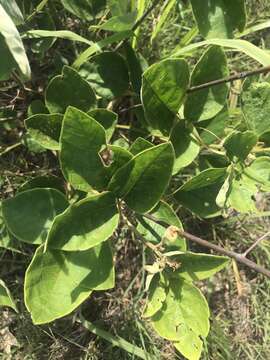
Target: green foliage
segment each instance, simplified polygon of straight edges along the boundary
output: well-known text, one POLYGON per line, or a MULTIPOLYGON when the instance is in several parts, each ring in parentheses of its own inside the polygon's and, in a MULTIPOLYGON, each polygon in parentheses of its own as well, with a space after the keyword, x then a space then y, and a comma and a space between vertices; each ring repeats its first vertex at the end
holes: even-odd
POLYGON ((11 4, 4 7, 0 4, 0 15, 1 19, 0 28, 0 46, 1 54, 3 54, 3 63, 1 60, 0 73, 0 80, 5 80, 9 78, 11 72, 14 68, 18 68, 20 72, 24 79, 29 80, 31 76, 31 72, 29 64, 22 41, 18 31, 15 25, 4 8, 10 9, 12 8, 11 4))
POLYGON ((124 60, 121 56, 116 53, 112 52, 105 52, 92 57, 90 61, 86 63, 81 67, 80 72, 81 76, 87 80, 89 84, 93 87, 97 94, 103 98, 110 100, 123 95, 128 89, 129 85, 129 77, 128 70, 126 64, 124 60))
POLYGON ((45 242, 49 230, 55 217, 66 209, 68 205, 68 201, 62 193, 55 189, 41 188, 37 188, 30 190, 21 192, 14 197, 3 202, 2 205, 3 216, 8 229, 17 239, 27 243, 36 244, 41 244, 45 242))
POLYGON ((35 141, 40 145, 47 149, 54 150, 59 150, 59 139, 62 125, 63 115, 59 114, 35 114, 37 115, 30 116, 25 122, 26 127, 28 132, 35 141))
POLYGON ((168 135, 173 125, 177 114, 183 102, 189 82, 189 71, 187 63, 183 60, 179 59, 167 59, 153 65, 146 70, 143 75, 142 94, 142 101, 147 121, 152 128, 165 135, 168 135))
POLYGON ((27 270, 25 280, 25 303, 30 313, 35 324, 47 323, 64 316, 68 314, 85 300, 91 294, 93 290, 105 290, 114 287, 114 272, 111 249, 107 243, 86 251, 65 252, 60 250, 50 250, 44 251, 44 246, 40 246, 37 250, 27 270))
POLYGON ((104 145, 106 144, 106 136, 105 129, 96 121, 85 113, 73 107, 68 107, 64 117, 61 135, 60 138, 60 157, 61 167, 65 177, 72 185, 76 189, 88 192, 92 189, 96 189, 99 190, 104 189, 107 182, 106 171, 99 153, 104 145))
MULTIPOLYGON (((245 40, 231 39, 236 30, 243 31, 246 23, 245 1, 241 0, 190 1, 199 32, 208 40, 196 42, 196 25, 191 32, 192 44, 178 48, 167 58, 152 63, 152 58, 144 59, 139 49, 141 21, 136 22, 151 3, 147 1, 132 1, 62 0, 56 4, 30 2, 28 7, 19 9, 15 1, 0 2, 0 53, 0 80, 7 80, 16 71, 25 78, 30 79, 30 69, 21 38, 15 24, 24 33, 35 68, 52 58, 46 69, 48 79, 42 100, 38 91, 32 90, 25 122, 28 137, 42 151, 53 150, 54 162, 59 156, 59 165, 51 175, 38 175, 22 184, 15 195, 2 201, 0 219, 0 247, 14 251, 20 251, 20 242, 38 246, 26 272, 24 284, 25 303, 35 324, 44 324, 67 315, 79 307, 94 292, 113 288, 115 280, 112 244, 116 243, 121 229, 128 226, 137 241, 142 240, 147 250, 143 255, 144 261, 153 263, 144 267, 147 272, 145 290, 147 297, 142 315, 160 336, 171 341, 177 350, 187 359, 196 360, 200 358, 203 342, 209 331, 209 309, 203 294, 192 282, 210 278, 228 264, 227 257, 191 252, 182 231, 186 225, 178 216, 189 210, 195 217, 206 218, 226 215, 234 210, 240 213, 257 213, 255 197, 259 191, 270 191, 269 124, 269 83, 252 78, 243 88, 240 107, 231 109, 228 99, 230 86, 224 83, 195 91, 189 89, 228 76, 229 72, 224 47, 240 51, 264 65, 270 65, 270 57, 268 53, 245 40), (60 22, 55 19, 57 10, 72 23, 72 29, 83 29, 80 34, 65 29, 57 30, 60 22), (189 55, 193 55, 195 59, 190 62, 189 55), (200 53, 199 61, 194 50, 200 53)), ((159 19, 149 37, 154 42, 177 2, 167 0, 162 7, 159 19)), ((16 307, 5 285, 0 281, 0 305, 16 307)), ((98 330, 102 337, 121 347, 130 349, 130 344, 110 338, 106 332, 98 330)), ((140 349, 135 348, 140 358, 147 358, 140 349)))
POLYGON ((163 301, 161 309, 152 316, 150 320, 154 328, 160 336, 169 340, 173 341, 177 349, 186 357, 191 360, 199 359, 202 348, 202 342, 201 337, 204 338, 208 335, 209 329, 209 311, 207 303, 201 292, 192 284, 181 279, 171 279, 163 286, 167 287, 167 292, 165 300, 163 301))
POLYGON ((90 110, 96 103, 96 98, 94 93, 90 85, 83 79, 80 76, 73 68, 66 66, 63 67, 62 75, 56 76, 50 81, 46 90, 46 107, 49 109, 50 113, 57 113, 64 114, 68 106, 72 106, 76 107, 81 110, 86 111, 90 110))
POLYGON ((245 0, 208 0, 203 2, 199 0, 191 0, 192 7, 195 18, 199 29, 202 35, 207 38, 232 38, 234 30, 238 29, 240 32, 244 30, 246 22, 245 0))
POLYGON ((143 151, 136 155, 125 165, 118 170, 110 181, 109 188, 112 191, 118 196, 124 199, 126 203, 130 208, 139 213, 145 213, 153 208, 159 201, 166 189, 171 177, 174 158, 173 146, 169 143, 159 145, 155 146, 143 151), (155 184, 153 189, 153 183, 155 184))
POLYGON ((61 0, 62 3, 65 8, 66 9, 73 14, 80 18, 84 20, 90 21, 91 20, 97 16, 99 16, 102 14, 101 12, 104 8, 106 4, 106 0, 61 0))
POLYGON ((84 251, 96 246, 110 237, 118 226, 119 216, 116 206, 114 196, 108 192, 97 195, 88 197, 72 205, 64 212, 55 218, 47 238, 46 246, 50 248, 66 251, 84 251))
POLYGON ((260 136, 269 131, 270 131, 270 126, 268 121, 268 117, 270 105, 270 84, 265 82, 260 83, 253 83, 243 92, 242 97, 242 101, 243 111, 248 128, 253 131, 259 136, 260 136))
MULTIPOLYGON (((185 111, 184 109, 185 118, 192 121, 199 121, 211 119, 217 115, 223 108, 227 100, 228 92, 228 88, 227 84, 222 84, 218 86, 212 87, 189 94, 186 102, 185 103, 185 111)), ((229 74, 225 53, 219 46, 212 46, 205 52, 194 69, 191 76, 191 86, 196 86, 202 84, 221 78, 227 77, 229 74)))
POLYGON ((17 311, 17 309, 15 303, 9 290, 3 281, 0 278, 0 307, 4 306, 5 307, 10 307, 17 311))

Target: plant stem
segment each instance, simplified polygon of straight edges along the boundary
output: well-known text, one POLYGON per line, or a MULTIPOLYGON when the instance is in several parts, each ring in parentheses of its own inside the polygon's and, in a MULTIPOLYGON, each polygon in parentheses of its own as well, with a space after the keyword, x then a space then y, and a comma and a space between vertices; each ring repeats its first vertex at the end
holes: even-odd
POLYGON ((270 231, 268 231, 268 232, 256 240, 242 255, 245 257, 253 250, 254 250, 255 247, 262 241, 270 236, 270 231))
POLYGON ((251 71, 247 71, 231 75, 225 78, 219 79, 195 86, 189 88, 187 92, 190 93, 201 90, 211 87, 226 83, 235 81, 236 80, 243 79, 252 76, 256 75, 270 72, 270 66, 266 66, 268 67, 261 67, 251 71))
MULTIPOLYGON (((144 21, 147 17, 155 8, 158 4, 159 4, 160 0, 154 0, 152 5, 146 10, 142 16, 138 19, 137 20, 131 29, 134 32, 144 21)), ((123 40, 118 44, 114 50, 114 51, 118 51, 123 45, 127 40, 123 40)))
MULTIPOLYGON (((181 237, 182 236, 189 240, 209 249, 216 251, 216 252, 229 257, 237 261, 238 262, 243 264, 257 272, 262 274, 269 278, 270 278, 270 271, 264 268, 252 261, 248 259, 242 254, 237 253, 233 251, 227 250, 220 246, 212 243, 208 241, 193 235, 178 228, 176 228, 176 229, 181 237)), ((144 217, 149 219, 165 227, 169 226, 166 222, 162 221, 160 221, 151 215, 145 213, 144 217)))
POLYGON ((143 22, 152 11, 153 11, 160 1, 161 0, 154 0, 153 3, 145 12, 135 23, 132 28, 132 31, 135 31, 143 22))

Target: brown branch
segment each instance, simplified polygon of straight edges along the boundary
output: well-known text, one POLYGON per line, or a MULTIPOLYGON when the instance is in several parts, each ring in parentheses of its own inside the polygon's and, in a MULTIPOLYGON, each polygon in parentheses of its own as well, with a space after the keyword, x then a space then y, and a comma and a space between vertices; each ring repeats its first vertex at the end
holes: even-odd
MULTIPOLYGON (((266 269, 252 261, 246 258, 243 254, 239 254, 233 251, 227 250, 220 246, 212 243, 208 241, 193 235, 189 233, 177 228, 179 235, 184 237, 189 240, 202 246, 210 249, 216 251, 216 252, 229 257, 237 261, 238 262, 243 264, 257 272, 262 274, 269 278, 270 278, 270 271, 266 269)), ((160 221, 151 215, 145 213, 144 217, 149 219, 162 226, 167 227, 169 226, 166 222, 162 221, 160 221)))
POLYGON ((241 79, 256 75, 270 72, 270 66, 266 66, 268 67, 262 67, 251 71, 247 71, 228 76, 228 77, 211 81, 210 82, 195 86, 191 87, 186 92, 190 93, 201 90, 211 87, 219 85, 241 79))
POLYGON ((270 231, 268 231, 268 232, 256 240, 242 255, 245 257, 259 245, 259 243, 270 236, 270 231))

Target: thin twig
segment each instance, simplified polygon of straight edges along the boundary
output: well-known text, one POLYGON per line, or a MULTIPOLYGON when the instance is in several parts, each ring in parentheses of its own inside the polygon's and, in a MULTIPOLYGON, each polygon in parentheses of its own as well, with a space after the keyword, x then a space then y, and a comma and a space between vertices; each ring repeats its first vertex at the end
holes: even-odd
POLYGON ((262 241, 270 236, 270 231, 268 231, 268 232, 256 240, 242 255, 245 257, 262 241))
MULTIPOLYGON (((160 0, 154 0, 153 3, 144 13, 135 23, 132 27, 131 30, 134 32, 144 21, 148 16, 155 8, 158 4, 159 4, 160 0)), ((118 51, 123 45, 127 40, 125 39, 118 44, 114 50, 114 51, 118 51)))
POLYGON ((135 23, 132 28, 133 33, 144 21, 152 11, 153 11, 160 1, 161 0, 156 0, 154 1, 153 2, 153 3, 145 12, 135 23))
POLYGON ((219 79, 212 81, 199 85, 191 87, 186 91, 190 93, 201 90, 211 87, 226 83, 235 81, 236 80, 243 79, 252 76, 256 75, 270 72, 270 66, 266 66, 268 67, 262 67, 251 71, 247 71, 228 76, 229 77, 219 79))
MULTIPOLYGON (((178 228, 176 228, 176 229, 181 237, 182 236, 189 240, 209 249, 216 251, 216 252, 229 257, 236 260, 238 262, 243 264, 257 272, 262 274, 270 278, 270 271, 266 269, 252 261, 248 259, 241 254, 237 253, 233 251, 227 250, 220 246, 212 243, 208 241, 193 235, 178 228)), ((169 226, 166 222, 162 221, 160 221, 151 215, 145 213, 144 217, 149 219, 165 227, 169 226)))

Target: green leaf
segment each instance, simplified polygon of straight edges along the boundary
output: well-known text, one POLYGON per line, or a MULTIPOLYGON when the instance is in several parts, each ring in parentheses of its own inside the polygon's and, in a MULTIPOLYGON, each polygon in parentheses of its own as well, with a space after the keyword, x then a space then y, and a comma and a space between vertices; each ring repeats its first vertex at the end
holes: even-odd
POLYGON ((131 160, 133 156, 132 155, 128 150, 122 147, 114 145, 108 145, 107 152, 108 150, 109 163, 110 163, 106 169, 108 178, 111 179, 116 172, 123 166, 131 160))
MULTIPOLYGON (((211 87, 201 90, 189 94, 185 103, 184 114, 186 119, 193 121, 198 121, 210 119, 217 115, 224 107, 227 99, 229 87, 226 83, 220 85, 211 87)), ((191 86, 197 86, 215 80, 229 76, 229 71, 227 65, 227 60, 224 52, 222 48, 218 46, 211 46, 203 55, 195 67, 191 75, 191 86)))
MULTIPOLYGON (((42 31, 55 31, 55 24, 49 10, 47 10, 37 14, 35 17, 35 21, 38 28, 45 29, 42 31)), ((55 38, 46 37, 46 38, 33 39, 31 42, 31 48, 32 52, 37 53, 44 55, 45 52, 49 50, 56 40, 55 38)))
POLYGON ((13 237, 9 232, 4 222, 2 211, 2 204, 0 201, 0 248, 3 248, 14 252, 21 253, 22 253, 21 249, 21 245, 23 245, 13 237))
POLYGON ((192 134, 193 128, 186 128, 184 121, 179 121, 172 130, 170 137, 170 141, 172 142, 175 152, 176 159, 174 165, 173 171, 173 175, 177 174, 180 170, 189 165, 193 162, 198 155, 200 151, 200 146, 192 134))
POLYGON ((243 92, 242 97, 242 108, 248 128, 253 131, 259 136, 260 136, 269 131, 270 131, 270 125, 268 119, 270 108, 270 84, 266 82, 260 83, 253 83, 249 86, 247 90, 243 92))
POLYGON ((201 354, 203 349, 203 344, 201 340, 192 330, 188 329, 184 332, 180 342, 175 342, 174 345, 177 350, 188 359, 191 360, 198 360, 201 358, 201 354))
POLYGON ((222 208, 222 209, 226 207, 229 195, 231 190, 234 177, 233 165, 232 165, 228 167, 228 171, 229 175, 228 175, 219 191, 217 196, 216 199, 216 203, 218 207, 222 208))
POLYGON ((199 132, 200 137, 204 144, 209 145, 217 141, 221 141, 225 134, 225 128, 227 123, 229 119, 228 107, 226 105, 218 114, 211 119, 203 121, 200 122, 196 124, 196 128, 199 132))
POLYGON ((177 59, 166 59, 149 67, 143 74, 142 95, 142 101, 147 121, 154 130, 158 130, 164 135, 168 135, 174 123, 175 118, 184 100, 189 83, 189 69, 185 60, 177 59))
POLYGON ((126 31, 122 32, 116 33, 97 42, 98 43, 93 43, 91 46, 81 53, 73 64, 74 68, 78 69, 86 62, 95 54, 100 51, 105 47, 110 45, 116 42, 119 42, 133 35, 133 31, 126 31))
POLYGON ((160 280, 160 278, 159 274, 156 274, 152 280, 150 284, 149 292, 147 301, 147 305, 143 313, 143 317, 146 318, 151 317, 157 313, 162 307, 166 299, 166 289, 164 285, 160 280))
POLYGON ((114 16, 102 24, 100 25, 94 26, 89 27, 95 29, 96 29, 113 32, 119 32, 131 30, 136 20, 137 14, 136 10, 135 12, 130 13, 123 15, 118 16, 114 16))
POLYGON ((197 281, 209 278, 219 271, 223 269, 229 262, 229 258, 221 256, 217 256, 197 253, 189 252, 174 256, 172 259, 181 265, 180 267, 174 271, 170 271, 170 276, 174 278, 183 278, 188 281, 197 281))
POLYGON ((177 201, 185 207, 197 215, 201 217, 207 217, 214 216, 218 215, 220 209, 219 208, 216 203, 216 198, 223 183, 224 183, 226 176, 226 168, 211 168, 201 172, 190 180, 185 183, 180 189, 175 192, 174 196, 177 201))
MULTIPOLYGON (((166 246, 167 250, 177 250, 186 251, 186 243, 185 239, 178 236, 172 239, 169 239, 165 236, 167 227, 165 227, 147 218, 143 217, 137 217, 138 223, 137 229, 148 242, 152 242, 157 244, 161 242, 166 246)), ((159 221, 162 221, 169 225, 174 226, 178 228, 183 229, 182 223, 170 205, 163 201, 161 201, 150 213, 153 217, 159 221)))
POLYGON ((153 30, 151 37, 151 42, 155 39, 162 29, 167 20, 168 17, 170 13, 176 4, 177 1, 175 0, 166 0, 163 6, 161 7, 160 14, 158 17, 158 20, 153 30))
POLYGON ((73 106, 83 111, 87 111, 96 104, 96 98, 94 93, 89 83, 82 78, 77 71, 72 68, 68 66, 63 66, 62 74, 55 77, 50 81, 46 90, 45 99, 46 105, 50 112, 51 113, 55 113, 64 114, 68 106, 73 106))
MULTIPOLYGON (((31 72, 28 60, 25 51, 22 41, 18 32, 13 22, 4 9, 0 3, 0 16, 1 20, 0 25, 0 33, 3 37, 6 48, 8 48, 10 54, 8 56, 10 59, 10 55, 14 60, 25 80, 29 80, 31 77, 31 72)), ((1 47, 3 48, 3 44, 1 47)))
POLYGON ((258 186, 264 191, 270 192, 270 158, 268 157, 264 156, 256 159, 244 170, 244 175, 245 175, 251 180, 252 180, 257 183, 258 186))
POLYGON ((25 33, 24 37, 31 39, 32 38, 44 38, 48 37, 64 39, 69 40, 75 42, 79 42, 84 43, 90 46, 94 44, 93 41, 91 41, 71 31, 65 30, 30 30, 25 33))
POLYGON ((218 45, 224 47, 233 49, 242 52, 260 63, 264 66, 270 66, 270 56, 267 51, 263 50, 251 43, 245 40, 233 39, 210 39, 208 40, 194 43, 183 48, 176 48, 171 56, 176 57, 182 56, 185 54, 191 54, 197 49, 203 46, 212 45, 218 45))
POLYGON ((129 76, 127 66, 125 61, 122 56, 114 52, 105 52, 91 58, 90 62, 86 63, 82 66, 80 70, 80 74, 94 89, 98 95, 111 101, 113 98, 122 96, 129 88, 129 76))
POLYGON ((117 124, 118 118, 118 114, 115 113, 111 111, 104 109, 95 109, 94 110, 90 110, 87 114, 91 117, 95 119, 96 121, 102 125, 105 130, 107 143, 109 143, 114 133, 117 124))
POLYGON ((59 150, 59 141, 62 123, 63 119, 63 115, 59 114, 38 114, 32 116, 25 120, 25 124, 29 134, 37 143, 47 149, 54 150, 59 150))
POLYGON ((127 11, 128 5, 128 0, 109 0, 107 1, 110 8, 111 13, 115 16, 125 15, 127 11))
POLYGON ((146 150, 138 154, 125 165, 116 172, 109 185, 109 190, 113 191, 118 196, 124 199, 126 203, 130 208, 139 213, 144 213, 152 209, 158 202, 167 188, 171 177, 174 160, 174 152, 171 143, 165 143, 146 150))
POLYGON ((52 188, 57 190, 65 194, 65 190, 64 181, 61 179, 53 175, 45 175, 43 176, 38 176, 27 181, 21 185, 17 191, 20 192, 26 191, 37 188, 52 188))
POLYGON ((17 67, 16 63, 5 41, 4 37, 3 37, 0 32, 0 52, 1 56, 0 67, 0 81, 5 81, 9 79, 12 71, 17 67))
POLYGON ((241 161, 244 161, 247 157, 253 148, 257 143, 258 139, 257 135, 254 132, 250 131, 241 132, 237 131, 234 131, 225 140, 224 144, 224 148, 225 148, 228 156, 232 161, 235 157, 241 161))
POLYGON ((169 290, 167 294, 166 299, 160 311, 159 311, 150 319, 155 330, 162 337, 166 339, 171 340, 177 343, 177 347, 182 354, 189 359, 198 359, 202 348, 200 336, 204 338, 208 335, 209 329, 209 309, 206 301, 200 290, 190 283, 180 279, 176 280, 171 279, 169 290))
POLYGON ((101 150, 102 146, 106 144, 106 136, 104 128, 96 121, 85 113, 73 107, 68 107, 64 117, 61 135, 60 138, 60 161, 62 170, 66 180, 70 182, 72 186, 76 189, 88 192, 92 190, 92 189, 103 190, 107 184, 106 171, 99 154, 101 150))
POLYGON ((45 189, 40 188, 22 192, 7 200, 3 201, 2 206, 3 215, 5 223, 8 229, 17 239, 27 243, 38 244, 45 242, 49 230, 55 217, 64 211, 69 206, 68 202, 63 194, 57 190, 53 189, 45 189))
POLYGON ((35 324, 41 324, 50 322, 69 314, 75 309, 85 300, 89 297, 93 290, 105 290, 114 287, 114 271, 112 253, 108 242, 87 251, 79 252, 66 252, 59 250, 49 250, 44 253, 44 247, 40 246, 37 250, 26 272, 24 289, 25 301, 26 306, 35 324))
POLYGON ((16 305, 9 290, 3 281, 0 278, 0 307, 5 306, 5 307, 9 307, 13 309, 17 312, 18 312, 16 305))
POLYGON ((143 138, 139 137, 134 141, 130 147, 129 151, 135 156, 136 155, 143 151, 148 149, 154 146, 151 142, 148 141, 143 138))
POLYGON ((7 13, 15 24, 16 25, 20 25, 24 23, 24 19, 20 9, 17 4, 15 0, 0 0, 0 5, 2 5, 2 6, 7 13))
POLYGON ((237 211, 241 213, 256 213, 257 211, 255 200, 255 196, 258 191, 254 181, 245 176, 242 176, 238 179, 234 179, 232 183, 228 199, 228 205, 237 211))
POLYGON ((28 117, 35 115, 42 114, 48 114, 49 112, 42 100, 35 100, 31 102, 27 110, 27 113, 28 117))
POLYGON ((47 238, 46 246, 53 249, 57 249, 65 251, 83 251, 92 248, 109 239, 117 228, 119 220, 119 215, 117 210, 115 197, 111 193, 107 192, 98 195, 90 196, 72 205, 64 212, 55 218, 47 238))
POLYGON ((198 0, 191 0, 192 10, 198 26, 200 33, 206 38, 232 38, 234 30, 238 29, 240 32, 244 30, 246 23, 246 17, 245 0, 208 0, 204 1, 198 0))
POLYGON ((130 80, 134 91, 139 95, 141 90, 142 84, 143 67, 141 61, 141 60, 138 54, 127 41, 124 45, 125 47, 126 59, 129 72, 130 80))
POLYGON ((84 20, 89 21, 93 20, 95 17, 99 17, 102 15, 102 11, 105 7, 106 4, 106 0, 61 0, 62 3, 65 9, 76 16, 84 20))

